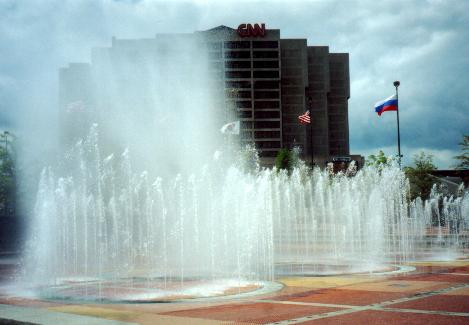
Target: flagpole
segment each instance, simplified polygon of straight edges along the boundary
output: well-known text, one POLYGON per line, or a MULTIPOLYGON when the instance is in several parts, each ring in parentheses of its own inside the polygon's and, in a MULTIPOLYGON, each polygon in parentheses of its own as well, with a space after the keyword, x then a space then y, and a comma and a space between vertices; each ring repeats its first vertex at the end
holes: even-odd
POLYGON ((398 91, 398 87, 400 86, 400 82, 398 81, 394 81, 393 85, 395 86, 396 91, 397 109, 397 122, 398 146, 398 156, 399 166, 401 166, 401 156, 402 158, 400 147, 400 134, 399 115, 399 110, 398 91))
MULTIPOLYGON (((310 127, 310 131, 311 135, 310 138, 311 156, 311 167, 314 168, 314 157, 313 138, 313 124, 311 119, 310 127)), ((311 117, 312 102, 312 98, 310 95, 308 98, 308 104, 309 116, 311 117)))

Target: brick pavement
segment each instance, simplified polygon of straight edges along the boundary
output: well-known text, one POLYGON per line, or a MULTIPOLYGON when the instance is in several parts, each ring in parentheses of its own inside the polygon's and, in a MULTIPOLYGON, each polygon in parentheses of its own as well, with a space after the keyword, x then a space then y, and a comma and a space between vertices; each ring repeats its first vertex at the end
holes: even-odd
POLYGON ((428 262, 412 264, 417 268, 412 272, 390 276, 376 275, 351 275, 324 277, 288 277, 276 279, 285 285, 282 289, 273 293, 230 300, 199 300, 180 303, 116 304, 78 304, 71 302, 50 302, 18 297, 0 290, 0 302, 3 306, 35 308, 41 311, 64 315, 77 315, 129 323, 148 324, 324 324, 469 324, 469 259, 449 262, 428 262))

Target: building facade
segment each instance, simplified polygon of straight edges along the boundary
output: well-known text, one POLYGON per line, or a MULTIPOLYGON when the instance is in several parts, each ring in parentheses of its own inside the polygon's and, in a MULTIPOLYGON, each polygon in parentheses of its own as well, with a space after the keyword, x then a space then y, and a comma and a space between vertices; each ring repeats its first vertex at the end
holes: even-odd
MULTIPOLYGON (((70 102, 86 103, 100 101, 95 94, 87 94, 89 86, 76 89, 72 81, 79 79, 84 84, 93 84, 92 69, 95 73, 112 64, 111 57, 124 56, 128 53, 151 53, 160 49, 162 44, 174 38, 180 39, 194 39, 207 49, 211 85, 220 95, 220 103, 225 113, 223 119, 228 122, 238 118, 241 122, 240 139, 242 143, 254 143, 259 150, 262 161, 267 165, 272 164, 280 148, 301 147, 303 159, 322 165, 336 157, 348 157, 349 151, 348 101, 350 95, 349 66, 348 53, 330 53, 328 46, 307 46, 307 39, 281 39, 279 29, 266 29, 264 24, 241 24, 237 29, 221 26, 205 31, 199 31, 192 34, 157 35, 155 39, 129 40, 119 40, 114 38, 111 47, 93 49, 92 64, 73 64, 60 70, 60 98, 61 112, 70 112, 70 102), (307 110, 311 113, 311 125, 301 125, 297 118, 307 110), (91 79, 86 82, 83 78, 91 79)), ((64 121, 71 114, 64 114, 64 121)), ((101 87, 97 85, 90 88, 101 87)))

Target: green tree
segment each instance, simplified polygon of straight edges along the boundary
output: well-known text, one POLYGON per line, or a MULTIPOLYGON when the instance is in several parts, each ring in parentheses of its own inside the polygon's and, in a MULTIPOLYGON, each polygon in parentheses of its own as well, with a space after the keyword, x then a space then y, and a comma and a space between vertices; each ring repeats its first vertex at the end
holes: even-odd
POLYGON ((382 150, 380 150, 377 155, 370 155, 366 160, 366 165, 375 167, 381 170, 383 168, 386 166, 389 166, 392 160, 391 158, 386 157, 386 156, 382 150))
POLYGON ((275 164, 275 165, 278 170, 283 169, 287 170, 289 172, 293 169, 294 165, 294 157, 292 151, 288 149, 284 148, 283 147, 278 153, 276 157, 275 164))
POLYGON ((14 159, 14 153, 12 149, 11 136, 8 132, 5 132, 0 135, 0 216, 13 216, 15 213, 16 199, 16 175, 14 159))
POLYGON ((457 169, 469 169, 469 135, 464 135, 462 141, 458 144, 461 148, 462 154, 454 157, 454 159, 458 160, 460 162, 454 167, 457 169))
POLYGON ((429 196, 432 188, 434 184, 438 184, 438 179, 431 175, 431 172, 437 169, 433 162, 433 155, 422 152, 418 154, 414 155, 413 162, 416 167, 405 167, 404 170, 408 179, 410 183, 410 191, 411 199, 414 199, 419 196, 423 199, 427 199, 429 196))

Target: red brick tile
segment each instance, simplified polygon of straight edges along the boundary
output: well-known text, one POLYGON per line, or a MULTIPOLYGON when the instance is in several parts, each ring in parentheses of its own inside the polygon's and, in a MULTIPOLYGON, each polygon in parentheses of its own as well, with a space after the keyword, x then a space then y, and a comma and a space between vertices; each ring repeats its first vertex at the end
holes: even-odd
POLYGON ((447 274, 443 274, 434 273, 430 274, 422 274, 406 276, 406 277, 393 278, 393 280, 401 280, 422 281, 427 281, 448 282, 469 283, 469 275, 447 274))
POLYGON ((384 292, 374 291, 356 290, 326 289, 316 290, 299 293, 287 296, 277 297, 274 300, 282 300, 302 302, 309 302, 333 304, 354 305, 358 306, 372 304, 408 296, 408 293, 398 292, 384 292))
POLYGON ((205 308, 192 309, 188 310, 165 313, 165 315, 199 318, 225 321, 248 322, 262 324, 300 317, 313 314, 325 313, 338 310, 338 308, 293 305, 287 304, 265 303, 244 303, 242 304, 225 305, 205 308))
MULTIPOLYGON (((438 295, 420 299, 387 306, 387 307, 392 308, 402 308, 409 309, 428 310, 443 311, 458 312, 462 312, 469 313, 469 297, 464 295, 459 296, 457 295, 438 295)), ((466 322, 469 324, 469 317, 466 322)))
POLYGON ((407 313, 383 311, 363 311, 354 313, 331 317, 305 322, 301 324, 325 325, 328 324, 334 325, 341 324, 339 325, 378 324, 382 325, 389 324, 423 325, 430 325, 435 324, 442 325, 446 324, 451 325, 468 325, 468 317, 427 314, 407 313))
MULTIPOLYGON (((432 266, 428 265, 421 266, 423 265, 419 265, 417 266, 416 267, 416 273, 432 273, 445 272, 449 272, 454 268, 450 266, 444 266, 446 265, 440 266, 436 265, 432 266)), ((409 275, 404 275, 404 277, 408 276, 409 275)), ((398 278, 400 276, 399 274, 398 278)))
POLYGON ((458 267, 452 268, 451 272, 460 273, 464 273, 469 274, 469 266, 460 266, 458 267))

